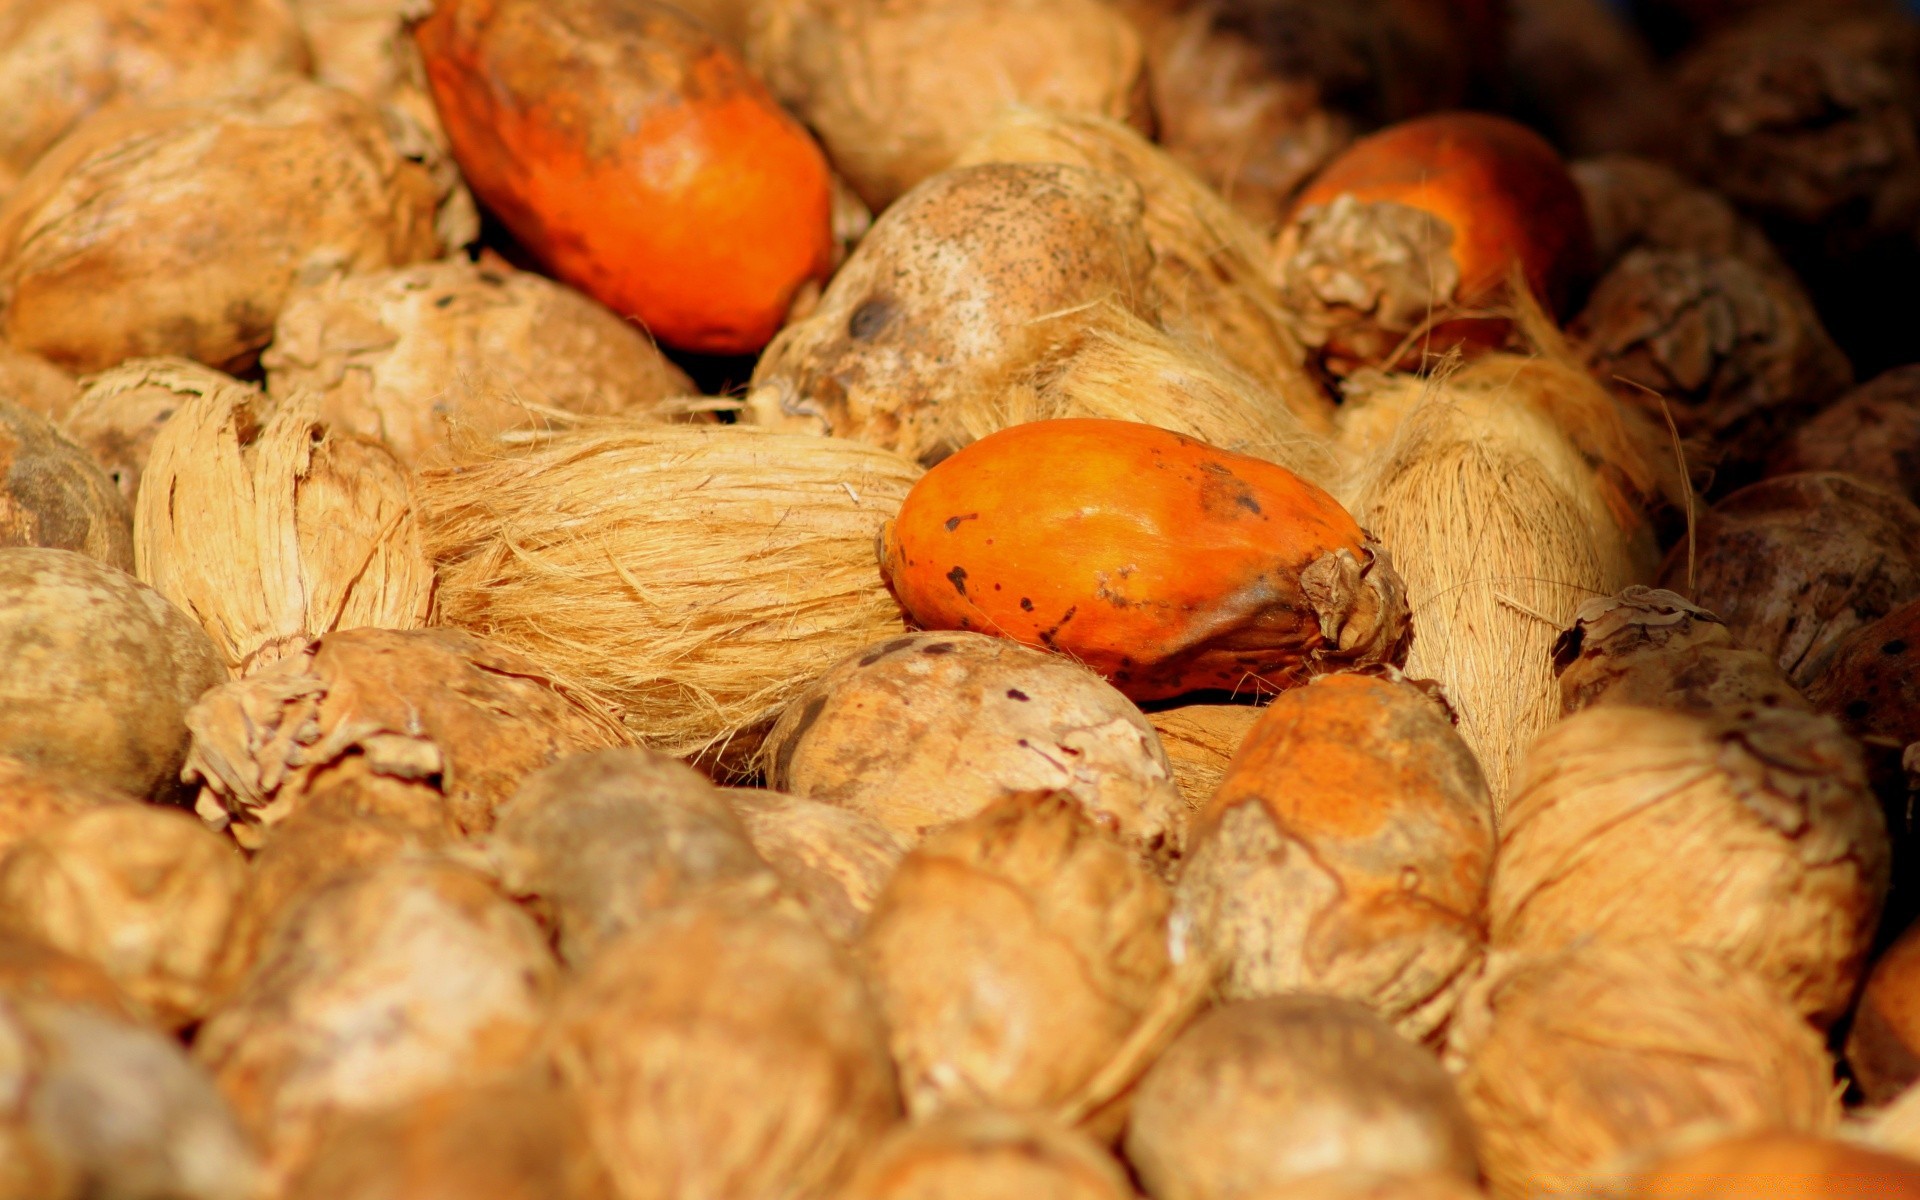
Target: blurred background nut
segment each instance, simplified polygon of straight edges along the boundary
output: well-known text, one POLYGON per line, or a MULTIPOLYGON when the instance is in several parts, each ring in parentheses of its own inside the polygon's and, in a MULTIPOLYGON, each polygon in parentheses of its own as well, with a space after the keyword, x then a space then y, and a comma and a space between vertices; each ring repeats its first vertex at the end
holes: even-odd
POLYGON ((853 810, 768 790, 739 788, 726 790, 724 794, 758 853, 778 874, 825 933, 848 944, 856 938, 882 889, 892 876, 907 848, 899 838, 881 824, 853 810))
POLYGON ((986 1109, 946 1113, 898 1127, 868 1153, 839 1195, 846 1200, 960 1200, 989 1197, 1045 1197, 1049 1200, 1124 1200, 1135 1195, 1118 1163, 1093 1140, 1041 1117, 986 1109))
POLYGON ((81 552, 121 570, 132 570, 131 516, 128 504, 99 465, 44 418, 0 395, 0 546, 43 547, 81 552))

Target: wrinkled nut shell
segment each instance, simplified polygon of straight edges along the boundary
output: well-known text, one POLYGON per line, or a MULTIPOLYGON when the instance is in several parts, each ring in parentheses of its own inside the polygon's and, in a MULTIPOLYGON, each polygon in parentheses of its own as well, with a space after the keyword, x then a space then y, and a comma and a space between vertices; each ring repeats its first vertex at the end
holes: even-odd
POLYGON ((1770 655, 1737 647, 1721 619, 1670 591, 1634 585, 1613 596, 1599 597, 1582 606, 1553 647, 1554 670, 1558 676, 1563 715, 1603 704, 1676 709, 1703 714, 1774 708, 1809 710, 1811 706, 1782 674, 1770 655))

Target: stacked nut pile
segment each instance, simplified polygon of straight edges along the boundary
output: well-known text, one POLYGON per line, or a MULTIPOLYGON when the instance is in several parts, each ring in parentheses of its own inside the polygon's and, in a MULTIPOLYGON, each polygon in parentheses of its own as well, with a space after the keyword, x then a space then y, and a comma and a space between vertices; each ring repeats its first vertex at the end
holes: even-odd
POLYGON ((1920 265, 1920 24, 1885 0, 1586 0, 194 0, 0 0, 0 1200, 1400 1200, 1920 1197, 1920 377, 1910 276, 1920 265))

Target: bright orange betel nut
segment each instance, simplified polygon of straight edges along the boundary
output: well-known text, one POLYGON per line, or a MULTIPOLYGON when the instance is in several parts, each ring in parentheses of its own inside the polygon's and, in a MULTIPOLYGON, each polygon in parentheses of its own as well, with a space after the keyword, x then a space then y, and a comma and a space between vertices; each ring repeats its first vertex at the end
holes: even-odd
POLYGON ((1330 494, 1275 464, 1221 450, 1157 427, 1111 420, 1063 419, 1015 426, 983 438, 936 465, 917 483, 881 537, 882 572, 913 620, 926 628, 990 632, 1076 657, 1137 701, 1208 689, 1274 691, 1335 665, 1403 656, 1407 624, 1404 595, 1383 554, 1330 494))
POLYGON ((823 152, 733 52, 686 15, 650 0, 442 0, 415 32, 438 110, 458 164, 476 195, 549 270, 624 316, 639 320, 663 343, 703 353, 756 352, 781 325, 800 287, 828 272, 832 242, 830 174, 823 152))

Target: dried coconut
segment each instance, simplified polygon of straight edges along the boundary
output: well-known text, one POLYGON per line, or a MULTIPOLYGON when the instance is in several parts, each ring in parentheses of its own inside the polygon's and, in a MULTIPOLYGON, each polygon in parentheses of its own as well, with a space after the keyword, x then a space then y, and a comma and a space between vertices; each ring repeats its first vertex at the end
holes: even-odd
POLYGON ((1760 228, 1741 215, 1725 197, 1657 161, 1625 154, 1611 154, 1572 163, 1570 169, 1581 190, 1593 232, 1598 266, 1606 271, 1635 249, 1694 252, 1708 258, 1736 258, 1767 274, 1791 278, 1790 270, 1760 228))
POLYGON ((422 548, 406 470, 379 444, 330 431, 304 396, 285 400, 270 410, 258 392, 237 386, 212 388, 186 397, 155 439, 135 512, 135 550, 139 577, 201 621, 235 675, 251 674, 336 628, 414 629, 426 623, 434 574, 422 548))
POLYGON ((526 451, 425 472, 415 481, 429 546, 438 567, 441 617, 550 665, 561 676, 618 708, 634 738, 673 756, 707 753, 739 765, 784 706, 832 662, 904 627, 899 608, 882 583, 872 546, 881 525, 896 509, 920 471, 894 454, 858 443, 734 427, 699 429, 622 422, 554 435, 526 451))
POLYGON ((854 1162, 897 1120, 898 1102, 880 1021, 851 963, 805 916, 697 902, 658 913, 607 946, 561 997, 549 1034, 550 1056, 580 1107, 589 1138, 613 1177, 622 1200, 671 1200, 692 1195, 733 1200, 814 1200, 830 1196, 854 1162))
POLYGON ((64 817, 103 806, 133 803, 135 798, 104 785, 83 774, 35 766, 15 758, 0 756, 0 856, 4 856, 14 845, 61 821, 64 817))
POLYGON ((258 390, 218 371, 180 358, 135 359, 86 380, 84 388, 59 422, 64 433, 93 456, 124 497, 131 512, 136 503, 140 482, 160 430, 187 399, 212 393, 240 396, 258 390))
POLYGON ((78 395, 79 389, 72 376, 39 356, 12 347, 0 340, 0 402, 15 404, 56 422, 61 420, 78 395))
POLYGON ((113 567, 130 571, 134 560, 130 511, 127 503, 101 468, 45 418, 0 396, 0 547, 40 547, 81 552, 113 567))
POLYGON ((447 142, 425 79, 424 67, 409 31, 409 22, 423 15, 420 0, 288 0, 311 52, 314 79, 322 83, 352 92, 368 100, 403 112, 444 148, 447 142))
POLYGON ((262 360, 273 396, 313 395, 319 418, 337 430, 380 440, 411 468, 456 430, 487 436, 539 424, 554 411, 592 415, 666 415, 661 402, 694 394, 693 383, 649 341, 644 331, 572 289, 494 259, 475 264, 461 255, 450 260, 341 278, 291 295, 262 360))
POLYGON ((219 959, 234 920, 246 869, 232 843, 211 833, 187 812, 151 805, 106 805, 68 816, 15 845, 0 862, 0 925, 98 964, 161 1024, 177 1030, 204 1017, 212 1006, 219 959))
POLYGON ((1915 1200, 1920 1197, 1920 1163, 1907 1156, 1888 1154, 1840 1137, 1772 1130, 1707 1141, 1637 1167, 1621 1194, 1634 1200, 1746 1200, 1757 1195, 1789 1196, 1807 1200, 1847 1200, 1869 1196, 1885 1200, 1915 1200))
POLYGON ((1920 1078, 1920 927, 1910 926, 1876 959, 1859 997, 1845 1043, 1845 1057, 1853 1079, 1869 1104, 1882 1105, 1895 1101, 1920 1078))
POLYGON ((1326 996, 1299 994, 1224 1004, 1193 1023, 1154 1064, 1139 1087, 1125 1143, 1126 1156, 1152 1200, 1235 1200, 1330 1170, 1449 1173, 1467 1181, 1477 1177, 1473 1131, 1450 1079, 1435 1059, 1357 1003, 1326 996))
POLYGON ((743 825, 754 847, 823 930, 842 943, 854 942, 875 902, 907 850, 902 841, 882 824, 850 809, 765 789, 726 789, 724 795, 743 825))
POLYGON ((1493 1195, 1508 1200, 1570 1190, 1592 1181, 1626 1157, 1699 1133, 1769 1127, 1822 1133, 1836 1123, 1839 1109, 1830 1060, 1817 1033, 1767 985, 1705 952, 1651 942, 1627 946, 1586 946, 1547 955, 1496 956, 1460 1011, 1450 1039, 1462 1096, 1478 1130, 1481 1158, 1493 1195))
POLYGON ((0 663, 0 753, 37 767, 66 771, 140 798, 171 798, 178 790, 189 737, 184 717, 200 695, 226 677, 218 653, 193 619, 131 576, 79 553, 61 550, 0 548, 0 663))
POLYGON ((1839 473, 1803 473, 1774 477, 1738 490, 1700 515, 1695 538, 1674 546, 1661 572, 1660 582, 1721 616, 1738 644, 1772 655, 1791 683, 1804 688, 1821 675, 1839 643, 1850 633, 1920 595, 1920 509, 1900 495, 1839 473))
POLYGON ((130 1023, 140 1024, 147 1014, 97 963, 63 951, 30 935, 0 929, 0 994, 26 1001, 42 1001, 87 1008, 130 1023))
POLYGON ((769 901, 779 892, 780 880, 756 851, 723 795, 706 777, 683 763, 648 750, 634 748, 572 755, 528 776, 501 811, 485 850, 507 894, 526 900, 556 937, 558 952, 571 967, 582 968, 607 943, 661 909, 704 898, 750 905, 769 901))
POLYGON ((1652 49, 1627 12, 1601 0, 1516 0, 1507 6, 1506 66, 1512 94, 1504 107, 1527 120, 1570 154, 1591 154, 1655 147, 1667 139, 1676 115, 1652 49))
POLYGON ((1140 37, 1120 14, 1095 0, 973 0, 969 2, 770 0, 749 12, 746 59, 776 95, 818 134, 835 166, 868 205, 879 212, 928 177, 950 166, 958 153, 1011 103, 1146 122, 1140 37))
POLYGON ((204 783, 197 810, 211 823, 231 826, 235 837, 251 849, 265 843, 270 830, 329 782, 336 769, 357 756, 371 775, 427 786, 444 797, 451 818, 465 833, 484 833, 523 776, 569 753, 625 744, 626 734, 598 705, 574 692, 533 661, 455 629, 402 632, 364 629, 332 633, 272 666, 209 693, 188 717, 194 741, 185 770, 191 779, 204 783))
POLYGON ((917 1118, 951 1109, 994 1107, 1043 1112, 1112 1132, 1123 1115, 1116 1103, 1201 1001, 1206 980, 1171 926, 1172 896, 1149 867, 1065 794, 1037 792, 1002 800, 978 815, 934 834, 906 857, 877 900, 858 946, 887 1027, 908 1111, 917 1118))
POLYGON ((372 105, 348 93, 295 79, 278 81, 257 93, 104 112, 88 120, 37 164, 0 210, 0 331, 10 342, 76 371, 100 371, 137 356, 178 355, 228 370, 247 366, 270 338, 277 314, 295 285, 432 258, 442 242, 433 226, 442 188, 372 105))
POLYGON ((319 1129, 330 1116, 387 1108, 460 1082, 474 1082, 524 1063, 540 1030, 559 972, 544 938, 533 922, 476 874, 444 862, 406 860, 339 878, 307 897, 279 928, 239 989, 201 1028, 192 1048, 264 1151, 278 1181, 310 1158, 319 1129))
POLYGON ((1484 1194, 1478 1186, 1453 1173, 1436 1171, 1398 1173, 1361 1170, 1333 1170, 1299 1178, 1250 1194, 1246 1200, 1484 1200, 1484 1194))
POLYGON ((987 1109, 946 1113, 897 1128, 871 1151, 839 1194, 842 1200, 983 1200, 987 1198, 1016 1197, 1050 1200, 1130 1200, 1135 1195, 1119 1165, 1096 1141, 1042 1117, 987 1109))
POLYGON ((1766 469, 1771 476, 1810 471, 1848 473, 1904 495, 1920 505, 1920 364, 1894 368, 1860 385, 1789 434, 1778 446, 1766 469))
POLYGON ((1056 791, 1071 797, 1101 826, 1118 834, 1138 852, 1165 864, 1177 860, 1185 841, 1187 809, 1172 781, 1170 767, 1149 722, 1130 701, 1097 675, 1069 659, 980 633, 913 633, 868 646, 832 667, 790 702, 763 745, 769 786, 864 813, 910 845, 936 827, 971 817, 1002 798, 1033 791, 1056 791))
POLYGON ((1178 887, 1179 912, 1220 973, 1219 992, 1230 999, 1308 991, 1342 996, 1364 1003, 1412 1039, 1428 1038, 1442 1027, 1483 954, 1485 888, 1494 863, 1494 813, 1478 763, 1453 727, 1449 710, 1426 689, 1392 673, 1326 675, 1277 697, 1247 735, 1208 807, 1202 811, 1178 887))
POLYGON ((1232 759, 1263 710, 1247 704, 1196 704, 1164 709, 1147 714, 1168 757, 1174 780, 1190 809, 1199 811, 1211 800, 1232 759))
POLYGON ((1598 705, 1626 705, 1709 714, 1771 708, 1810 710, 1812 706, 1785 678, 1770 655, 1737 647, 1721 619, 1671 591, 1632 585, 1616 595, 1596 598, 1582 605, 1553 647, 1554 669, 1559 678, 1562 713, 1567 714, 1598 705))
POLYGON ((1830 718, 1784 710, 1703 715, 1605 705, 1577 713, 1548 730, 1529 750, 1502 824, 1500 849, 1488 904, 1493 945, 1540 952, 1591 940, 1627 944, 1648 940, 1709 950, 1764 980, 1818 1027, 1844 1016, 1857 989, 1887 890, 1890 854, 1885 822, 1867 784, 1858 750, 1830 718))

